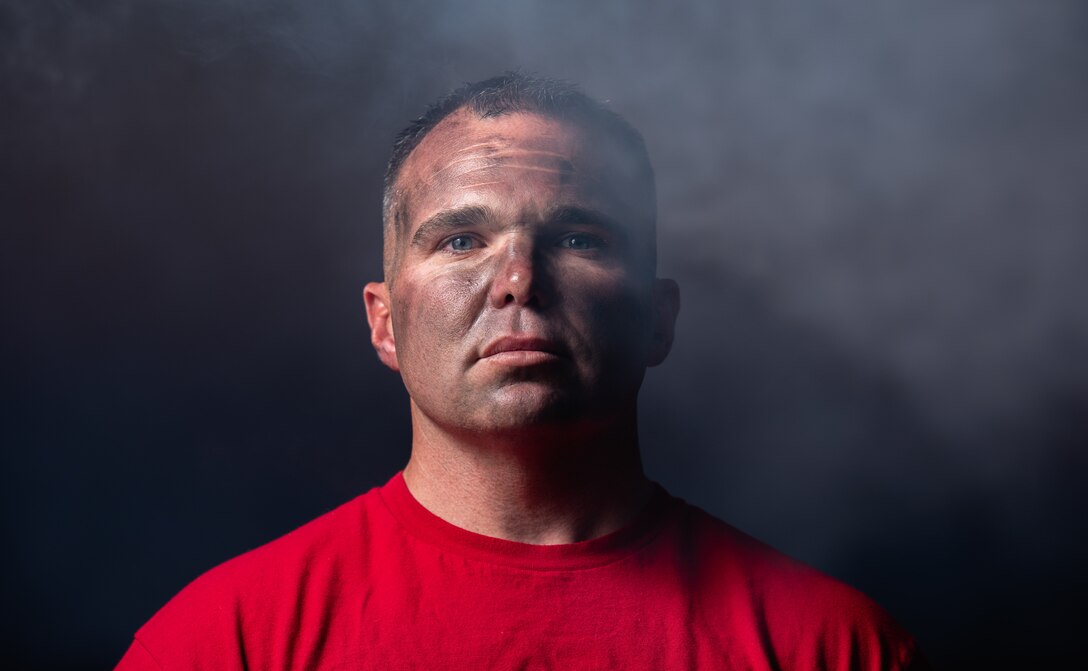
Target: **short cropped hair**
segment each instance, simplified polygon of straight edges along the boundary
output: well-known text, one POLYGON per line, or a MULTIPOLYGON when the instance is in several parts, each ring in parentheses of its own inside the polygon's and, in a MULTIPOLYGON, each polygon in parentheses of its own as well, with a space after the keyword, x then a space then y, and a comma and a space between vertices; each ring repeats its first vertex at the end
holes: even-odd
MULTIPOLYGON (((652 195, 654 188, 654 175, 642 135, 622 116, 587 95, 574 85, 561 80, 509 71, 501 75, 477 82, 465 84, 429 106, 425 112, 397 135, 384 177, 383 206, 383 229, 386 237, 396 232, 397 219, 403 215, 405 208, 399 203, 396 184, 405 162, 426 136, 445 119, 461 109, 471 110, 481 118, 490 118, 521 112, 529 112, 610 134, 632 155, 645 175, 652 195)), ((651 214, 651 226, 655 225, 656 212, 651 214)), ((651 229, 650 240, 655 235, 651 229)))

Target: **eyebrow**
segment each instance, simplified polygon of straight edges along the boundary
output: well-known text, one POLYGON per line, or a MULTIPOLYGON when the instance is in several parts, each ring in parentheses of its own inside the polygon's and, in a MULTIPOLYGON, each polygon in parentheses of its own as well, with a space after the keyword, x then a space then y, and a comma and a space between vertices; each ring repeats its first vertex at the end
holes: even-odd
POLYGON ((603 229, 615 235, 625 235, 625 228, 616 219, 598 210, 580 206, 571 206, 566 205, 556 207, 549 212, 545 218, 546 222, 551 225, 583 224, 603 229))
POLYGON ((492 219, 493 213, 491 209, 483 206, 466 206, 460 208, 439 212, 425 220, 414 233, 411 240, 411 246, 418 246, 424 241, 444 232, 470 227, 492 219))

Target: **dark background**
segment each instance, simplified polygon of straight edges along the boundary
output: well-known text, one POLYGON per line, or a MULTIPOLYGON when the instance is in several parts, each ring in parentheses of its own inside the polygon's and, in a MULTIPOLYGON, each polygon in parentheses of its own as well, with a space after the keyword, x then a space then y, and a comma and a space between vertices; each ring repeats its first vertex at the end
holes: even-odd
POLYGON ((680 281, 683 305, 675 354, 646 380, 641 414, 649 473, 677 494, 871 594, 914 632, 935 662, 951 670, 989 661, 1010 667, 1081 656, 1088 550, 1084 480, 1088 426, 1088 6, 1078 1, 532 2, 44 1, 1 0, 0 5, 0 254, 2 337, 3 655, 18 668, 103 668, 118 660, 136 627, 201 571, 285 532, 388 478, 408 456, 407 402, 398 378, 380 367, 368 341, 360 288, 380 273, 380 176, 393 134, 431 99, 456 85, 513 67, 576 80, 643 129, 659 174, 661 274, 680 281))

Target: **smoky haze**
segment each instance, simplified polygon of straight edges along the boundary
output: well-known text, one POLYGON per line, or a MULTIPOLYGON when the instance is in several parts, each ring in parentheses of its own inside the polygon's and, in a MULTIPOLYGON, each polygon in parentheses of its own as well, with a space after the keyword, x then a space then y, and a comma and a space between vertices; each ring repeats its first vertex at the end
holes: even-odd
POLYGON ((18 668, 101 668, 118 660, 136 627, 197 574, 385 481, 408 457, 407 402, 398 378, 381 367, 370 348, 359 292, 380 274, 380 177, 394 134, 430 100, 459 84, 513 68, 570 79, 629 118, 645 134, 659 179, 659 273, 678 279, 683 303, 674 354, 646 377, 640 413, 648 473, 676 494, 874 596, 913 631, 938 667, 1071 659, 1079 649, 1088 548, 1084 480, 1088 422, 1088 5, 1072 1, 548 2, 504 2, 68 1, 0 0, 0 189, 3 379, 4 652, 18 668))

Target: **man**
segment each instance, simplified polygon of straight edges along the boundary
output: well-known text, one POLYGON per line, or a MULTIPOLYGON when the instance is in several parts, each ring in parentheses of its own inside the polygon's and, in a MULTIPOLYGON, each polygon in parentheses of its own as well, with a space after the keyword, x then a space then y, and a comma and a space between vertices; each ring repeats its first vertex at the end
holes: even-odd
POLYGON ((646 479, 640 465, 635 402, 646 367, 662 363, 670 350, 679 301, 676 283, 656 278, 655 201, 652 169, 639 134, 619 117, 565 84, 510 73, 463 88, 438 103, 399 136, 387 174, 384 213, 384 282, 366 285, 364 295, 373 344, 382 362, 401 374, 410 398, 413 436, 410 463, 393 480, 264 547, 222 565, 190 585, 141 628, 120 669, 221 668, 337 668, 902 669, 921 664, 912 639, 865 596, 766 547, 668 494, 646 479))

